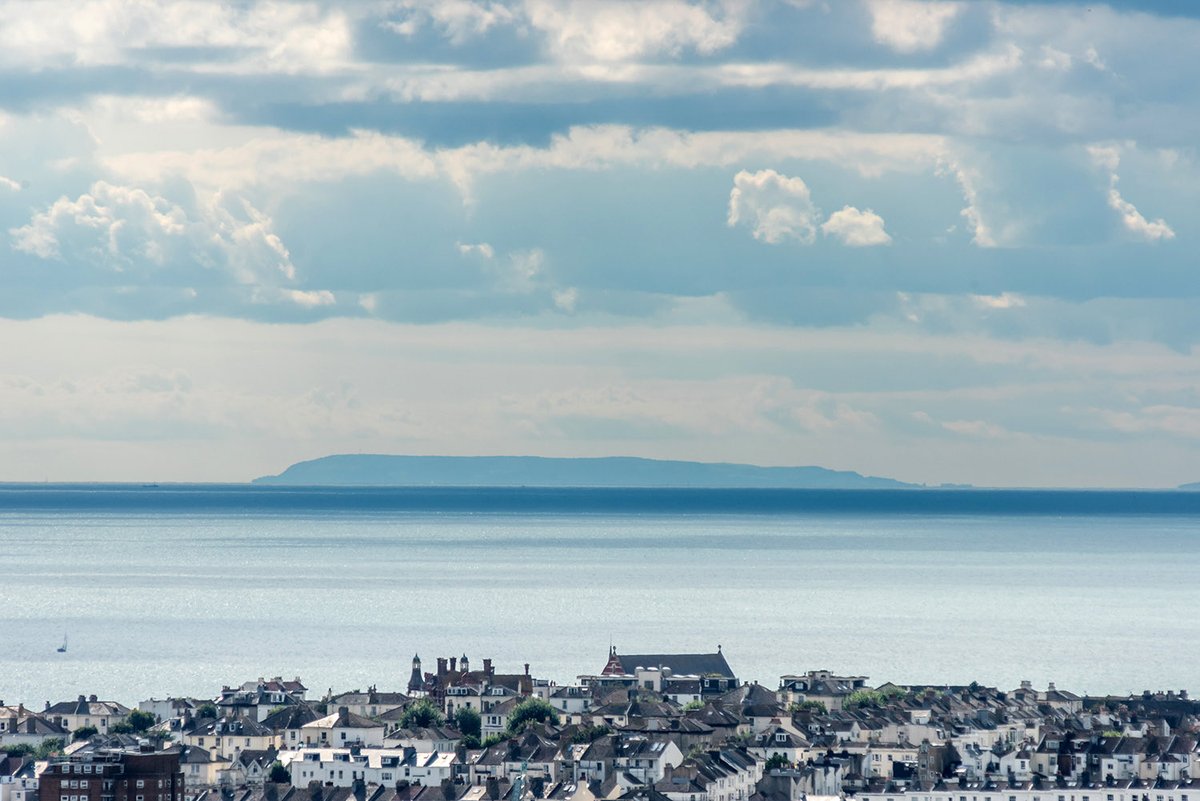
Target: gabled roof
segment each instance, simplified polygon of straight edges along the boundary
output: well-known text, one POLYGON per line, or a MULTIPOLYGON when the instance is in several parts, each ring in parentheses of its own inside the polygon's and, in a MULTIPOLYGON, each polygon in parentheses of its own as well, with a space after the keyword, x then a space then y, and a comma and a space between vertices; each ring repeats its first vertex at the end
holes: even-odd
POLYGON ((355 729, 382 728, 384 723, 349 712, 346 707, 340 707, 337 712, 315 720, 302 726, 303 729, 334 729, 351 728, 355 729))

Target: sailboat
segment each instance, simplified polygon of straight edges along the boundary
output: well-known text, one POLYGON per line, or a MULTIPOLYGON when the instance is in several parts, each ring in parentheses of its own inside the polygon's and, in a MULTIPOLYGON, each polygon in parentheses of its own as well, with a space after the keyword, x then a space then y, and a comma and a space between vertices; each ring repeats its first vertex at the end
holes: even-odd
POLYGON ((58 653, 65 653, 67 650, 67 636, 65 633, 63 643, 57 650, 58 653))

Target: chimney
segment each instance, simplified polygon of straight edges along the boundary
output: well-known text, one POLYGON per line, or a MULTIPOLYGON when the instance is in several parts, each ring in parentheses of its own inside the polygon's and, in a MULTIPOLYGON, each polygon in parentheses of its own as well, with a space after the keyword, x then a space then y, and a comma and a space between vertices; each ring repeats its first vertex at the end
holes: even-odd
POLYGON ((273 781, 267 781, 264 786, 263 796, 265 801, 278 801, 278 787, 273 781))
POLYGON ((493 776, 488 776, 486 782, 486 787, 487 797, 493 801, 499 801, 500 797, 500 789, 498 777, 493 776))
POLYGON ((323 795, 323 789, 320 781, 313 780, 310 781, 308 786, 310 801, 322 801, 323 795))
POLYGON ((85 703, 87 699, 86 698, 86 697, 82 694, 78 696, 78 703, 85 703))
POLYGON ((483 661, 483 668, 484 672, 489 678, 493 675, 492 660, 491 658, 484 658, 483 661))
POLYGON ((356 801, 365 801, 366 795, 366 786, 364 780, 360 778, 353 780, 352 787, 352 793, 356 801))
POLYGON ((443 657, 437 657, 437 674, 439 678, 445 677, 447 670, 447 659, 443 657))
POLYGON ((89 702, 97 702, 98 698, 97 695, 93 694, 88 697, 89 702))
POLYGON ((530 664, 528 663, 524 663, 524 674, 525 676, 529 676, 530 672, 530 664))
POLYGON ((1053 692, 1056 690, 1055 683, 1053 682, 1049 682, 1048 687, 1048 692, 1053 692))
POLYGON ((450 657, 450 672, 457 672, 457 664, 458 660, 457 657, 450 657))
POLYGON ((455 797, 456 793, 451 779, 447 778, 442 780, 441 785, 442 796, 445 801, 452 801, 455 797))

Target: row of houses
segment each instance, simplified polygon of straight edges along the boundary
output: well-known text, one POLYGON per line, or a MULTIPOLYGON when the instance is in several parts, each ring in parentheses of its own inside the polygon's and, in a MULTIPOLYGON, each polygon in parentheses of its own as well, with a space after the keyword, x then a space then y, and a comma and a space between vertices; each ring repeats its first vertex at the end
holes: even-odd
POLYGON ((181 782, 166 792, 133 793, 126 801, 328 801, 412 801, 437 796, 443 801, 554 798, 615 801, 806 801, 826 797, 859 797, 868 801, 1191 801, 1192 776, 1200 777, 1200 709, 1183 692, 1086 699, 1054 686, 1036 690, 1028 681, 1009 691, 980 686, 869 685, 867 678, 818 670, 782 675, 776 689, 738 680, 723 653, 622 655, 611 646, 602 666, 566 685, 535 677, 527 663, 517 672, 499 673, 491 661, 442 656, 428 672, 417 655, 403 690, 369 688, 311 698, 302 680, 273 677, 225 687, 212 698, 145 699, 135 709, 86 695, 34 711, 22 704, 0 707, 0 746, 11 753, 0 766, 0 801, 119 801, 110 793, 91 794, 108 779, 70 777, 66 788, 42 782, 61 768, 150 755, 167 760, 181 782))

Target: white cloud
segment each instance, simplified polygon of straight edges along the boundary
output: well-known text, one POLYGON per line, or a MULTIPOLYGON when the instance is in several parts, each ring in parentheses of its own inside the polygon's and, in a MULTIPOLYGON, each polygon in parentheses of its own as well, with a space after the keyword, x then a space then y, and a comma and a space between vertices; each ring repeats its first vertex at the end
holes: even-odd
POLYGON ((933 49, 942 41, 946 29, 960 11, 962 4, 955 2, 941 2, 934 0, 867 0, 867 5, 872 17, 872 34, 876 41, 902 53, 910 53, 933 49))
POLYGON ((512 25, 519 17, 515 10, 499 2, 474 2, 470 0, 401 0, 395 5, 401 16, 399 20, 385 20, 381 23, 384 28, 405 36, 412 36, 426 24, 432 24, 443 32, 452 43, 461 44, 486 33, 494 27, 512 25))
MULTIPOLYGON (((140 188, 98 181, 74 200, 64 196, 33 216, 28 224, 11 230, 12 248, 48 260, 57 260, 77 266, 100 267, 135 278, 168 271, 183 275, 198 270, 218 270, 237 283, 252 286, 273 286, 295 278, 295 270, 285 245, 273 229, 272 220, 245 200, 219 194, 190 208, 140 188)), ((301 303, 324 302, 323 296, 302 294, 289 299, 301 303)))
POLYGON ((1001 426, 987 421, 979 420, 956 420, 941 423, 943 428, 954 433, 972 437, 990 439, 1002 439, 1014 436, 1018 436, 1001 426))
POLYGON ((750 226, 755 239, 777 245, 787 239, 793 239, 803 244, 813 244, 821 211, 813 203, 807 184, 799 177, 789 177, 770 169, 752 173, 743 170, 736 173, 729 199, 727 224, 731 227, 741 224, 750 226))
POLYGON ((973 303, 981 309, 1001 310, 1024 307, 1028 304, 1026 300, 1018 294, 1008 292, 1004 292, 998 295, 983 295, 975 294, 970 296, 973 303))
POLYGON ((283 295, 289 300, 299 306, 306 308, 313 308, 323 306, 332 305, 336 302, 333 293, 327 290, 316 290, 312 291, 288 289, 283 291, 283 295))
POLYGON ((1096 69, 1103 72, 1107 72, 1108 68, 1106 64, 1099 54, 1097 50, 1094 46, 1088 46, 1084 53, 1084 61, 1096 69))
POLYGON ((460 243, 457 243, 458 252, 463 255, 477 254, 485 259, 490 260, 494 258, 495 254, 494 248, 488 242, 474 243, 460 243))
POLYGON ((3 187, 13 191, 19 191, 22 189, 22 185, 17 181, 5 176, 0 175, 0 187, 3 187))
POLYGON ((196 49, 196 60, 207 70, 232 72, 325 73, 348 65, 352 51, 351 21, 343 11, 322 9, 317 3, 252 2, 247 4, 220 4, 196 0, 175 0, 171 2, 126 2, 122 0, 46 0, 34 3, 9 0, 0 4, 0 62, 27 66, 96 66, 129 63, 156 49, 196 49), (228 60, 208 60, 200 54, 211 48, 228 49, 228 60))
POLYGON ((575 312, 579 294, 577 289, 573 287, 569 287, 565 289, 552 292, 552 298, 555 306, 562 311, 569 313, 575 312))
POLYGON ((892 237, 885 231, 884 220, 870 209, 863 211, 848 205, 839 211, 833 213, 821 227, 822 232, 827 236, 834 236, 840 239, 845 245, 853 247, 865 247, 891 244, 892 237))
POLYGON ((675 56, 688 49, 701 53, 711 53, 727 47, 735 41, 741 29, 740 2, 715 3, 696 5, 676 0, 640 0, 633 2, 618 0, 525 0, 524 11, 531 26, 545 35, 549 48, 557 57, 569 61, 615 62, 662 54, 675 56))
POLYGON ((972 232, 972 242, 983 249, 997 247, 998 243, 991 229, 985 220, 979 206, 979 195, 976 187, 979 180, 978 171, 963 165, 956 160, 952 159, 939 164, 938 171, 943 174, 948 173, 954 177, 967 204, 960 212, 972 232))
POLYGON ((1137 237, 1147 241, 1169 240, 1175 238, 1175 231, 1161 218, 1151 221, 1147 220, 1134 205, 1123 197, 1118 188, 1119 178, 1117 171, 1120 164, 1121 152, 1119 147, 1112 145, 1090 145, 1087 149, 1095 164, 1109 173, 1109 186, 1107 197, 1109 206, 1120 215, 1121 221, 1125 229, 1137 237))

